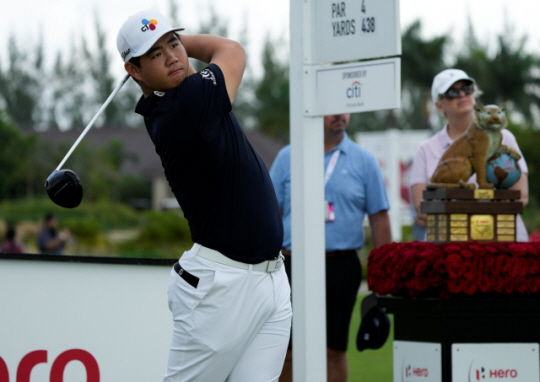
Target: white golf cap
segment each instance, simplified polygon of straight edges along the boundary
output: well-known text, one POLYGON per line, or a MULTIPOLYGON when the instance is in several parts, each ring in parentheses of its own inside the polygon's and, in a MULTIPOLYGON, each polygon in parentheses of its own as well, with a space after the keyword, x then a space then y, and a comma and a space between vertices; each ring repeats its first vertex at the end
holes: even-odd
POLYGON ((435 76, 432 85, 431 94, 433 102, 436 102, 439 95, 444 94, 452 85, 458 81, 463 80, 470 81, 475 83, 475 80, 467 75, 463 70, 455 69, 446 69, 441 72, 435 76))
POLYGON ((129 17, 124 23, 118 33, 117 38, 117 48, 124 62, 128 61, 133 57, 138 57, 146 53, 155 43, 161 37, 168 32, 185 30, 182 28, 173 28, 167 18, 158 12, 153 10, 144 10, 129 17))

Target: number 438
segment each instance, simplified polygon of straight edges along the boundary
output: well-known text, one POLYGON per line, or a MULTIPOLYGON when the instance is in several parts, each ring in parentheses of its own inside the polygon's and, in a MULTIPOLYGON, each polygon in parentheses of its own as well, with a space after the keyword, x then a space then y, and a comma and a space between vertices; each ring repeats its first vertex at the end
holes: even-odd
POLYGON ((368 17, 362 19, 362 31, 365 33, 370 33, 375 32, 375 17, 368 17))

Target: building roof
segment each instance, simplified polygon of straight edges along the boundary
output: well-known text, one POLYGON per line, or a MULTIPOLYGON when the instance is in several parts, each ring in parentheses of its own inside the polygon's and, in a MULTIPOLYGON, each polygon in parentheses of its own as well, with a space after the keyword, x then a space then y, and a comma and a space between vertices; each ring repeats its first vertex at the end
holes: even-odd
MULTIPOLYGON (((145 128, 137 128, 120 127, 116 128, 95 128, 91 129, 80 143, 98 149, 113 141, 120 141, 127 153, 137 158, 135 161, 126 161, 123 166, 122 171, 126 173, 137 173, 150 178, 163 177, 163 170, 160 159, 156 152, 145 128)), ((279 150, 288 143, 279 139, 268 136, 256 130, 247 130, 243 130, 251 144, 261 157, 267 168, 270 168, 279 150)), ((49 142, 61 143, 71 145, 75 142, 82 132, 82 129, 73 129, 63 132, 56 130, 50 130, 36 133, 39 138, 49 142)))

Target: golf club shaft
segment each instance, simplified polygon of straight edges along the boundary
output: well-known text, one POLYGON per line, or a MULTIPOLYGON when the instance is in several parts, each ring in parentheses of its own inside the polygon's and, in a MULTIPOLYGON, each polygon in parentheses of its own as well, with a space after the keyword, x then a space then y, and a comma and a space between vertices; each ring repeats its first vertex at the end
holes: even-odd
POLYGON ((126 82, 130 76, 128 73, 123 79, 117 86, 110 95, 104 103, 100 108, 96 114, 88 124, 60 163, 56 169, 58 172, 61 168, 84 137, 88 131, 93 125, 102 112, 108 105, 126 82))

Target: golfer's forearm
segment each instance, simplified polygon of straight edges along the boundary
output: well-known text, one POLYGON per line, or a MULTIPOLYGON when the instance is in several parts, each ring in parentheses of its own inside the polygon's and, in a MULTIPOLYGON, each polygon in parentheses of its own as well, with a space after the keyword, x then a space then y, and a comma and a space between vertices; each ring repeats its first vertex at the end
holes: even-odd
POLYGON ((181 41, 184 46, 189 57, 194 58, 200 61, 207 63, 213 62, 217 59, 221 59, 229 57, 236 60, 241 59, 245 60, 245 52, 242 46, 238 42, 214 35, 181 35, 181 41))

